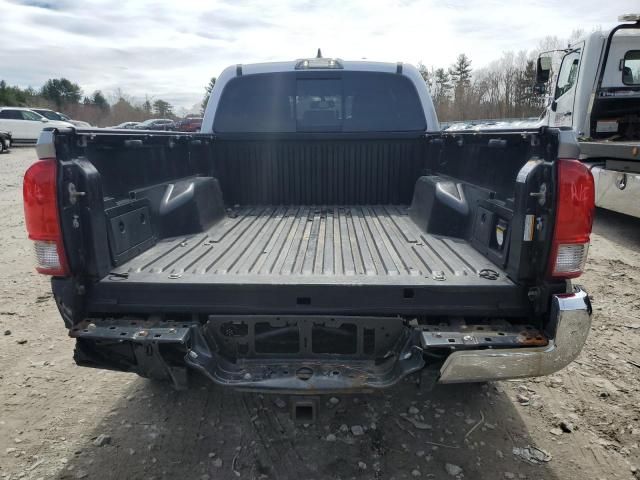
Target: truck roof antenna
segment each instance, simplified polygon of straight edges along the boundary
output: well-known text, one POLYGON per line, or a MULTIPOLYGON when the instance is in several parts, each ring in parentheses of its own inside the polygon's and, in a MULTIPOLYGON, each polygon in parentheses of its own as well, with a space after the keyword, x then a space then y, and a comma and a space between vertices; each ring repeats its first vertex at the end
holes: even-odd
POLYGON ((322 49, 318 48, 316 58, 323 58, 322 55, 321 50, 322 49))

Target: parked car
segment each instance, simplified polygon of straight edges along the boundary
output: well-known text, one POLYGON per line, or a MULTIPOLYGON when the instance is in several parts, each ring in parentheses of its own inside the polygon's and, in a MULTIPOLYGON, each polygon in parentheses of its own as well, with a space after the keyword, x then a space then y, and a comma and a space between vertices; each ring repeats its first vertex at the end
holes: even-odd
POLYGON ((107 127, 105 128, 116 129, 133 129, 140 125, 140 122, 136 122, 131 121, 127 122, 124 122, 115 126, 107 127))
POLYGON ((149 119, 134 127, 137 129, 150 130, 176 130, 175 122, 170 119, 149 119))
POLYGON ((202 118, 196 117, 188 117, 176 122, 176 130, 186 132, 199 132, 201 128, 202 122, 202 118))
POLYGON ((0 107, 0 130, 9 131, 12 135, 14 143, 35 143, 44 127, 54 127, 61 128, 74 127, 71 123, 60 121, 50 120, 43 116, 27 108, 19 107, 0 107))
POLYGON ((12 136, 10 132, 0 130, 0 153, 8 152, 11 146, 12 142, 12 136))
POLYGON ((179 389, 187 386, 189 373, 201 373, 216 384, 248 390, 317 393, 389 387, 418 371, 424 382, 459 383, 548 375, 568 365, 581 351, 591 326, 591 307, 588 293, 571 282, 584 270, 594 212, 594 182, 589 170, 580 160, 574 132, 560 128, 442 132, 426 83, 413 65, 315 58, 270 64, 234 65, 219 75, 205 112, 201 134, 131 132, 124 141, 115 133, 46 130, 36 148, 41 159, 24 174, 26 231, 35 244, 38 272, 51 275, 54 300, 76 345, 74 359, 78 365, 125 371, 170 381, 179 389))
POLYGON ((30 108, 34 111, 45 117, 50 120, 61 121, 67 122, 72 124, 77 127, 84 128, 92 128, 91 124, 87 122, 78 120, 74 120, 70 118, 66 115, 49 109, 39 108, 30 108))

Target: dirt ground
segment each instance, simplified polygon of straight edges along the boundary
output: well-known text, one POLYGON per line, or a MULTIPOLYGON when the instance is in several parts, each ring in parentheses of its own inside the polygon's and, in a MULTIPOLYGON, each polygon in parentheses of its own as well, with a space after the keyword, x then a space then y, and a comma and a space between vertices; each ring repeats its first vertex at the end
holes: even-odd
POLYGON ((48 279, 34 273, 31 246, 25 237, 21 198, 22 173, 35 157, 33 148, 16 148, 9 154, 0 156, 0 260, 4 273, 0 277, 0 478, 7 479, 141 478, 224 479, 450 479, 639 479, 640 455, 640 221, 598 210, 587 271, 580 281, 593 297, 595 313, 588 345, 578 360, 554 376, 531 380, 419 389, 411 378, 390 390, 367 395, 322 396, 319 423, 309 426, 293 425, 285 397, 239 393, 202 383, 185 392, 173 392, 167 385, 154 383, 133 375, 75 367, 72 358, 73 341, 68 338, 50 294, 48 279), (543 460, 533 465, 516 454, 532 446, 543 460))

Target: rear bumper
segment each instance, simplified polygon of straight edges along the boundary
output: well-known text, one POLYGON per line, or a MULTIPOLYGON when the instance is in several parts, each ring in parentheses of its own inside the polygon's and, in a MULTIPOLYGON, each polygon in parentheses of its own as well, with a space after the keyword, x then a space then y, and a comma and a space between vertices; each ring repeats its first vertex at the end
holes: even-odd
POLYGON ((170 379, 177 388, 185 387, 187 369, 196 370, 218 384, 244 390, 298 393, 368 390, 392 386, 409 374, 426 368, 441 383, 463 383, 547 375, 563 368, 576 358, 585 343, 590 327, 591 308, 587 294, 577 287, 573 293, 553 296, 547 331, 548 342, 544 347, 514 346, 519 340, 509 337, 509 333, 498 332, 489 345, 482 342, 492 335, 486 328, 478 337, 471 335, 468 327, 463 327, 461 332, 428 332, 417 324, 407 325, 400 317, 293 317, 271 318, 274 328, 294 325, 300 334, 293 342, 301 347, 299 353, 281 354, 259 354, 256 325, 269 320, 260 316, 226 317, 210 316, 206 325, 196 321, 176 322, 127 320, 123 319, 97 321, 74 327, 70 334, 78 339, 75 358, 79 365, 135 372, 143 376, 170 379), (311 350, 315 338, 311 333, 319 324, 324 329, 339 331, 344 324, 352 326, 357 344, 352 355, 321 355, 311 350), (433 355, 422 355, 431 347, 425 340, 431 334, 431 339, 443 337, 447 344, 434 350, 446 357, 438 375, 437 364, 432 363, 433 355), (246 356, 232 360, 225 352, 225 343, 240 335, 240 344, 229 344, 235 349, 244 344, 246 356), (376 340, 371 346, 381 351, 383 355, 367 355, 365 332, 374 333, 376 340), (243 328, 248 330, 244 333, 237 333, 243 328))
POLYGON ((546 347, 525 348, 498 350, 473 350, 454 352, 445 361, 440 371, 439 383, 456 383, 477 382, 548 375, 565 367, 577 357, 586 341, 591 326, 591 306, 587 293, 578 287, 573 294, 553 295, 550 324, 555 326, 555 335, 546 347))

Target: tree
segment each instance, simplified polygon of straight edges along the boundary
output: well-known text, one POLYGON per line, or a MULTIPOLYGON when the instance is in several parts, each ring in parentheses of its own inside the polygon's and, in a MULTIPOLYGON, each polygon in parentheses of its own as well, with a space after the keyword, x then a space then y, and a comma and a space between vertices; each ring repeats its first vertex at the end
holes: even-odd
POLYGON ((44 85, 41 90, 42 97, 54 103, 59 110, 61 110, 63 106, 73 104, 79 103, 82 97, 82 91, 80 86, 64 78, 58 79, 49 79, 44 85))
POLYGON ((524 69, 520 73, 516 87, 517 95, 517 103, 521 110, 518 114, 520 116, 537 115, 544 105, 544 97, 533 92, 533 87, 536 82, 536 62, 533 60, 528 60, 524 69))
POLYGON ((451 81, 449 74, 442 68, 437 68, 434 73, 432 93, 435 103, 439 105, 442 104, 448 100, 450 93, 452 88, 451 81))
POLYGON ((168 117, 173 115, 173 107, 167 102, 163 100, 159 99, 153 102, 153 113, 159 117, 168 117))
POLYGON ((118 124, 127 121, 141 121, 149 117, 149 115, 145 115, 142 111, 137 109, 126 99, 124 95, 121 95, 116 102, 112 105, 110 115, 110 124, 118 124))
POLYGON ((216 82, 216 77, 212 77, 209 82, 205 88, 205 95, 201 104, 201 114, 204 115, 204 112, 206 108, 210 95, 213 89, 216 82))
POLYGON ((422 62, 418 62, 417 68, 422 77, 425 82, 429 85, 431 84, 430 79, 431 81, 431 76, 429 71, 428 69, 422 62))
POLYGON ((153 114, 152 113, 152 105, 149 97, 147 96, 145 96, 145 100, 142 105, 142 108, 145 113, 149 115, 153 114))
POLYGON ((67 106, 65 113, 72 117, 86 121, 92 124, 101 124, 107 117, 110 113, 111 108, 105 97, 100 90, 96 90, 89 96, 85 96, 81 106, 80 104, 67 106))
POLYGON ((4 80, 0 80, 0 106, 20 106, 26 104, 26 96, 22 90, 18 87, 13 87, 8 85, 4 80))
POLYGON ((455 63, 449 68, 449 75, 453 84, 454 99, 455 107, 455 114, 461 119, 466 119, 467 109, 468 111, 469 96, 471 84, 471 60, 462 52, 457 58, 455 63))
POLYGON ((449 74, 453 83, 456 87, 461 86, 467 87, 470 85, 472 69, 471 66, 471 60, 463 53, 458 55, 455 63, 449 68, 449 74))
POLYGON ((104 112, 108 112, 110 110, 110 106, 102 92, 100 90, 96 90, 92 95, 91 99, 91 103, 97 107, 104 112))

